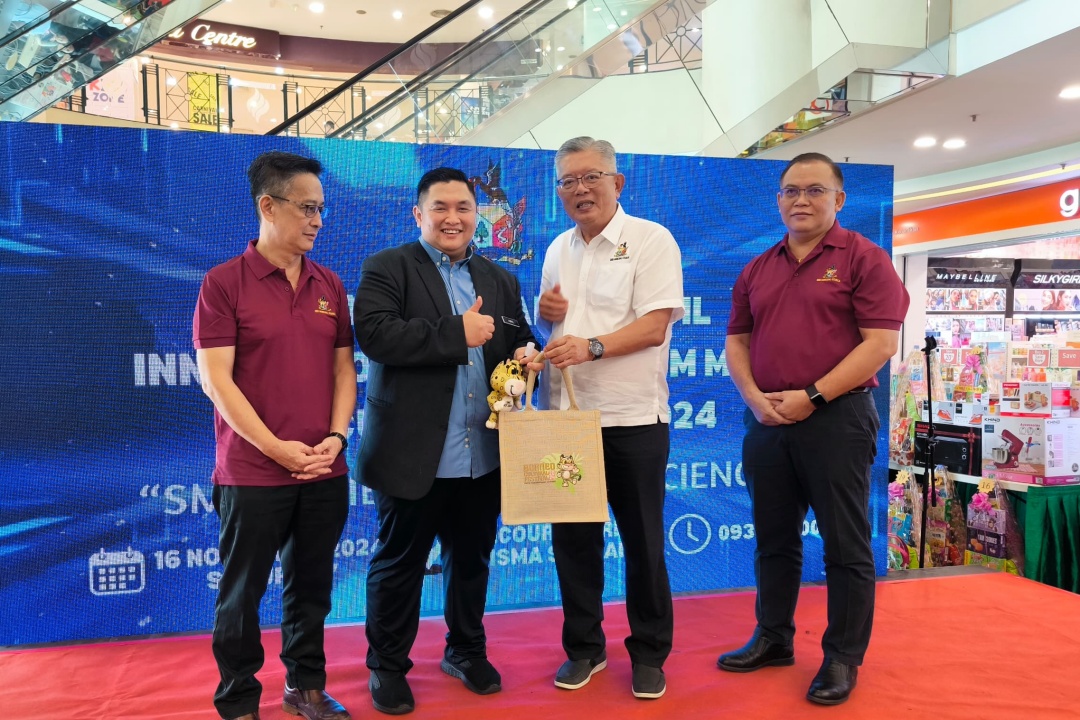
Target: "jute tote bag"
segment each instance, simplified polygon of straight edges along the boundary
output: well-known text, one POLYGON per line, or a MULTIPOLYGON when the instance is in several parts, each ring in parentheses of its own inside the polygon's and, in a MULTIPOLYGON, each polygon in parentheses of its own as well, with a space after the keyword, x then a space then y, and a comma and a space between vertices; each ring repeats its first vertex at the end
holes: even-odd
MULTIPOLYGON (((599 410, 582 410, 578 408, 569 369, 561 371, 571 408, 564 411, 538 411, 532 404, 536 373, 530 371, 527 378, 526 401, 523 411, 501 411, 498 420, 501 465, 502 519, 505 525, 571 522, 605 522, 609 519, 599 410)), ((542 352, 535 361, 544 360, 542 352)))

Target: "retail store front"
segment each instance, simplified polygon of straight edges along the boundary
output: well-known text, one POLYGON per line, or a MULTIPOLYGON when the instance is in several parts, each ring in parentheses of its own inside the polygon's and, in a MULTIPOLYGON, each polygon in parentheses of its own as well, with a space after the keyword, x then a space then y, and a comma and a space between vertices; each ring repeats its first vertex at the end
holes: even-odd
POLYGON ((941 484, 945 502, 927 514, 928 556, 934 564, 981 564, 1003 569, 1018 569, 1029 577, 1080 593, 1080 215, 1080 179, 1064 181, 894 217, 894 251, 913 302, 903 330, 906 356, 894 375, 890 455, 894 471, 918 474, 928 462, 925 447, 932 420, 935 438, 933 463, 948 469, 948 488, 941 484), (927 375, 924 348, 936 343, 927 375))

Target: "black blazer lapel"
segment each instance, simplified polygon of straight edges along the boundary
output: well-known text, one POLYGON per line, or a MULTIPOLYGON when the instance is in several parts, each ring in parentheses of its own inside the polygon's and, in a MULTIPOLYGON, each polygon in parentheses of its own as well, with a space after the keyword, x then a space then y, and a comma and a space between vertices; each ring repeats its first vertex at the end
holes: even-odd
POLYGON ((418 240, 413 245, 415 259, 417 263, 417 271, 435 306, 439 316, 452 315, 453 311, 447 291, 446 286, 438 269, 418 240))

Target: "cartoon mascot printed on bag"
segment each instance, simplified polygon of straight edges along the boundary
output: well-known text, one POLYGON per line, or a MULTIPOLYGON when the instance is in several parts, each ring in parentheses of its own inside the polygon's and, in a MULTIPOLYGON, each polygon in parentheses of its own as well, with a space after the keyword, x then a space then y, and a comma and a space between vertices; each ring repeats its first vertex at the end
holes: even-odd
POLYGON ((561 481, 561 487, 567 488, 571 485, 576 485, 582 479, 582 473, 572 454, 560 454, 558 465, 556 485, 561 481))

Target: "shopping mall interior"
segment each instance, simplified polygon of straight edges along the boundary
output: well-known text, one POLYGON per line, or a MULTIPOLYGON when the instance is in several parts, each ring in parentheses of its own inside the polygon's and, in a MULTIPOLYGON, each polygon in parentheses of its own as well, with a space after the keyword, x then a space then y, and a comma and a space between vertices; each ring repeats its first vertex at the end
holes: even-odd
MULTIPOLYGON (((12 713, 21 717, 210 717, 216 676, 208 640, 220 567, 210 471, 214 463, 212 407, 199 390, 190 315, 202 276, 256 231, 242 171, 257 153, 278 148, 319 158, 326 169, 327 225, 312 256, 339 272, 352 299, 365 255, 411 238, 415 182, 436 163, 463 167, 478 199, 477 250, 518 276, 529 322, 536 313, 543 250, 569 224, 555 198, 552 158, 565 139, 585 135, 612 141, 627 179, 624 208, 670 227, 683 253, 686 313, 671 339, 672 445, 667 478, 668 561, 679 617, 665 705, 628 704, 626 651, 609 642, 613 668, 584 700, 551 691, 549 672, 561 656, 550 525, 500 525, 488 601, 493 652, 516 679, 492 702, 446 685, 439 668, 443 584, 435 548, 427 569, 415 677, 432 717, 707 717, 722 709, 755 717, 800 717, 814 709, 780 677, 717 677, 714 658, 754 628, 754 537, 740 461, 743 406, 722 354, 732 286, 741 266, 784 236, 773 193, 782 164, 803 153, 824 153, 843 167, 848 203, 838 219, 886 249, 911 299, 898 348, 873 391, 882 420, 870 502, 879 590, 875 638, 858 694, 836 712, 846 717, 979 717, 1002 711, 1038 718, 1074 718, 1080 694, 1080 185, 1080 1, 1063 0, 0 0, 0 136, 6 180, 0 184, 0 271, 5 273, 0 429, 0 568, 0 668, 22 688, 12 713)), ((377 529, 370 490, 350 477, 350 521, 338 547, 328 671, 354 716, 373 717, 364 664, 364 576, 377 529)), ((826 609, 821 539, 811 514, 807 523, 797 671, 812 677, 826 609)), ((609 638, 625 631, 623 549, 617 526, 605 530, 609 638)), ((280 649, 280 563, 261 611, 268 656, 280 649)), ((275 693, 284 671, 272 656, 263 668, 263 718, 281 716, 275 693)), ((364 424, 360 408, 348 435, 354 451, 364 424)), ((356 349, 362 407, 368 362, 356 349)))

